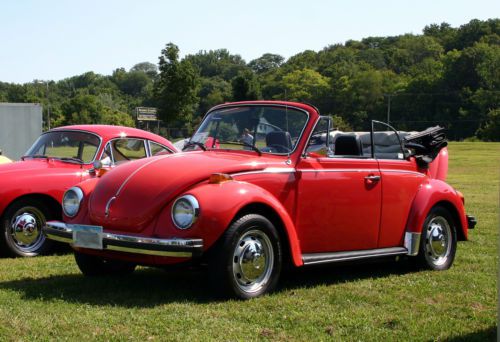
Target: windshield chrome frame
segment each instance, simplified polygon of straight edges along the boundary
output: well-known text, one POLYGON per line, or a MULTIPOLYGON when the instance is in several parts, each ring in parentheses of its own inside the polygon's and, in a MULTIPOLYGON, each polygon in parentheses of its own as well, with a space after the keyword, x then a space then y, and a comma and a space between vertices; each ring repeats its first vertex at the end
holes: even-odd
MULTIPOLYGON (((87 133, 93 135, 97 137, 99 141, 99 145, 98 145, 95 153, 91 161, 87 163, 83 162, 82 161, 81 165, 92 165, 101 149, 103 139, 100 135, 94 132, 89 131, 85 130, 73 129, 54 129, 49 131, 48 131, 41 134, 37 140, 41 138, 43 136, 50 133, 71 132, 76 132, 87 133)), ((47 158, 52 158, 57 159, 63 161, 59 158, 61 157, 51 156, 47 156, 47 158)), ((33 148, 34 143, 30 146, 30 150, 32 146, 33 148)), ((31 157, 28 155, 24 156, 27 157, 31 157)), ((102 151, 101 154, 102 156, 102 151)))
MULTIPOLYGON (((274 107, 289 108, 305 113, 307 117, 303 127, 298 137, 293 149, 289 152, 285 153, 281 153, 261 151, 262 153, 274 155, 284 156, 288 156, 292 154, 296 151, 299 144, 303 136, 305 130, 309 123, 310 118, 310 114, 307 110, 292 105, 278 104, 266 103, 262 104, 256 103, 248 103, 250 104, 243 103, 245 104, 240 104, 220 105, 213 108, 206 113, 199 125, 197 129, 189 139, 189 143, 193 137, 209 115, 219 110, 223 109, 241 107, 274 107)), ((231 149, 218 149, 212 148, 207 146, 207 150, 222 150, 235 151, 239 152, 245 150, 231 149)), ((190 150, 186 152, 191 152, 190 150)))

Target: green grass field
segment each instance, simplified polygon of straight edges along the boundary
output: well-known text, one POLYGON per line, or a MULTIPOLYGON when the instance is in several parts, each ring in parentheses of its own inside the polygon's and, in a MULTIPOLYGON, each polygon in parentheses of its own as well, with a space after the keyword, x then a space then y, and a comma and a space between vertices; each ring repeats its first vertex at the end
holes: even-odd
POLYGON ((460 242, 454 266, 445 272, 417 271, 404 262, 390 261, 299 270, 285 275, 276 293, 248 301, 221 301, 213 298, 205 285, 207 276, 204 272, 168 271, 140 268, 131 276, 94 279, 83 278, 70 255, 51 256, 28 259, 0 259, 0 340, 24 341, 39 340, 144 340, 233 341, 237 340, 314 341, 324 340, 397 341, 416 340, 487 341, 496 339, 497 297, 500 144, 486 143, 451 143, 450 148, 450 162, 449 183, 464 193, 468 212, 476 215, 479 223, 467 242, 460 242))

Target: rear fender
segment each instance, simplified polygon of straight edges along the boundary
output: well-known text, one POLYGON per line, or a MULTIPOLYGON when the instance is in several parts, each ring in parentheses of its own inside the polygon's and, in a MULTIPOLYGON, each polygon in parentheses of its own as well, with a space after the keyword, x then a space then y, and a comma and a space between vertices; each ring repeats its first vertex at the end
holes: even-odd
POLYGON ((446 147, 445 147, 440 150, 438 155, 429 165, 429 176, 434 179, 445 181, 447 177, 448 169, 448 151, 446 147))
POLYGON ((193 195, 197 198, 200 205, 200 216, 194 227, 203 230, 203 237, 205 240, 205 246, 209 247, 215 243, 235 219, 240 210, 245 207, 252 204, 262 204, 274 211, 276 215, 280 218, 287 237, 292 259, 295 266, 301 266, 303 263, 299 242, 293 221, 284 207, 273 195, 264 189, 250 183, 234 181, 229 181, 218 184, 204 184, 191 189, 185 193, 193 195))
POLYGON ((407 233, 422 233, 423 225, 427 215, 432 208, 437 205, 441 205, 448 209, 458 225, 458 229, 457 233, 463 240, 467 240, 468 226, 464 208, 462 196, 448 184, 438 179, 430 179, 428 183, 422 184, 413 202, 406 228, 407 233))

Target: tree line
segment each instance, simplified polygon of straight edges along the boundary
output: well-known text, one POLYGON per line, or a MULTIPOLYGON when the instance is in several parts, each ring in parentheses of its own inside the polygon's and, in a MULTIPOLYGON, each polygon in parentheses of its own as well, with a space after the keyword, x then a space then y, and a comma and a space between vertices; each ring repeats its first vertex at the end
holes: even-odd
POLYGON ((446 23, 427 25, 419 35, 411 34, 383 37, 371 37, 328 46, 317 52, 308 49, 287 59, 277 54, 267 53, 247 63, 242 57, 225 49, 203 51, 180 58, 178 46, 170 42, 160 53, 158 65, 148 62, 138 63, 129 70, 118 68, 109 75, 101 75, 90 72, 57 81, 17 84, 0 82, 0 102, 41 102, 46 110, 50 103, 51 126, 84 123, 102 123, 134 126, 133 109, 139 106, 157 107, 164 125, 192 131, 210 106, 229 101, 271 99, 299 101, 314 104, 322 114, 332 116, 335 126, 340 129, 367 130, 371 119, 389 122, 400 130, 419 130, 432 125, 440 124, 447 127, 449 137, 458 140, 472 137, 492 141, 500 141, 500 19, 474 20, 455 29, 446 23))

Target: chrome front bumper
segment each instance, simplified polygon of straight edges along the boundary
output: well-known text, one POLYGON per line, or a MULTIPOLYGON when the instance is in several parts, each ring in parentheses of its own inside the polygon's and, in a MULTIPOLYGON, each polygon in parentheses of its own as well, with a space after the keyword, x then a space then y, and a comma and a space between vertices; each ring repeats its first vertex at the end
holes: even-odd
MULTIPOLYGON (((115 234, 102 232, 102 250, 109 250, 129 253, 161 256, 174 257, 194 257, 202 254, 203 246, 203 239, 163 239, 135 236, 129 235, 115 234)), ((57 221, 48 221, 43 229, 44 234, 51 240, 73 244, 73 230, 72 225, 57 221)))

